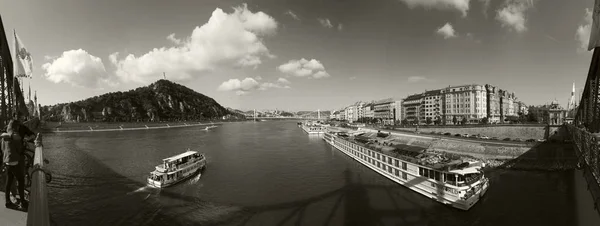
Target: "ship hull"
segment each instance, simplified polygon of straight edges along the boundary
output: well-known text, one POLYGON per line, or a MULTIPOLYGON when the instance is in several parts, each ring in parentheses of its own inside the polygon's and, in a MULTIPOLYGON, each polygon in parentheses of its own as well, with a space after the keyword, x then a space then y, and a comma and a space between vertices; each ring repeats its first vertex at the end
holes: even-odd
POLYGON ((147 177, 147 184, 152 187, 159 188, 164 188, 172 186, 184 181, 196 175, 206 168, 206 163, 205 159, 200 161, 196 162, 169 174, 173 176, 173 178, 169 180, 163 181, 165 182, 157 181, 153 180, 147 177))
MULTIPOLYGON (((365 148, 358 149, 358 145, 349 143, 348 141, 337 141, 335 138, 331 139, 331 134, 322 138, 334 148, 381 175, 403 186, 424 196, 432 199, 438 202, 463 210, 468 210, 476 204, 486 192, 489 187, 489 183, 487 179, 477 182, 466 188, 461 188, 452 186, 448 186, 443 183, 431 179, 426 177, 419 176, 418 171, 419 165, 407 162, 399 161, 407 167, 391 164, 392 160, 388 162, 373 158, 369 155, 365 155, 365 148), (475 194, 467 199, 460 198, 458 194, 461 190, 471 189, 475 189, 475 194)), ((390 159, 397 160, 388 156, 386 156, 390 159)), ((379 155, 384 156, 380 152, 379 155)))

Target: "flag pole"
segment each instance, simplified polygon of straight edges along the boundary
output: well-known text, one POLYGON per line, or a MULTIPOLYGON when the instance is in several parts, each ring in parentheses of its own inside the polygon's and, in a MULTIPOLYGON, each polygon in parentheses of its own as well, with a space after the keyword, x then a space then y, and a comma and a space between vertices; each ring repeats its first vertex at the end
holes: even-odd
POLYGON ((16 33, 16 29, 13 29, 13 34, 14 44, 15 50, 14 48, 15 54, 15 59, 13 69, 13 75, 12 82, 13 90, 12 88, 13 94, 13 114, 18 112, 18 107, 19 105, 17 95, 17 89, 20 89, 20 87, 17 87, 17 80, 16 75, 17 77, 18 73, 14 73, 14 71, 18 70, 18 53, 16 33))

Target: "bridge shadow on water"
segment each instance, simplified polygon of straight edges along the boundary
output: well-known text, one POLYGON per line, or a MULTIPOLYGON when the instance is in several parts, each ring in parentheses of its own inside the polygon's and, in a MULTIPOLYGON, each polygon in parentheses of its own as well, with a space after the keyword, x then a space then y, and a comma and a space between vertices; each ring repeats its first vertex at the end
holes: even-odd
MULTIPOLYGON (((389 225, 383 223, 386 218, 403 218, 403 225, 423 225, 423 218, 415 221, 414 216, 424 215, 423 208, 401 208, 407 204, 401 204, 396 200, 403 200, 417 206, 424 205, 414 201, 415 195, 399 199, 396 190, 400 187, 392 183, 377 185, 363 184, 350 169, 346 169, 341 176, 346 180, 342 187, 316 196, 284 203, 250 206, 233 203, 214 203, 184 192, 178 192, 176 186, 188 186, 186 181, 171 188, 160 189, 146 188, 143 182, 122 176, 84 150, 64 148, 60 153, 49 153, 57 150, 49 149, 47 157, 50 161, 50 169, 53 173, 53 180, 49 185, 49 189, 51 216, 58 225, 291 225, 389 225), (373 190, 378 190, 388 195, 394 207, 378 209, 372 207, 373 201, 368 193, 373 190), (68 166, 60 164, 64 158, 78 159, 77 165, 68 166), (267 220, 260 220, 266 216, 267 220)), ((210 175, 210 167, 203 174, 210 175)))
MULTIPOLYGON (((143 180, 135 180, 121 175, 85 151, 62 147, 60 155, 49 152, 50 168, 53 173, 53 181, 49 184, 51 216, 58 225, 358 225, 546 225, 588 225, 585 218, 577 215, 584 207, 578 201, 573 170, 550 173, 541 171, 524 172, 507 169, 493 169, 485 173, 490 177, 491 186, 486 195, 470 211, 461 211, 434 201, 389 180, 335 150, 348 163, 341 177, 345 178, 342 187, 314 196, 282 203, 259 205, 243 205, 235 203, 215 203, 181 191, 177 186, 192 186, 185 182, 172 188, 158 189, 146 188, 143 180), (77 159, 77 165, 61 165, 63 158, 77 159)), ((520 157, 505 163, 504 168, 536 169, 527 166, 541 159, 551 161, 571 158, 569 146, 542 142, 520 157)), ((412 186, 421 181, 410 181, 407 186, 412 186)), ((210 175, 210 168, 203 173, 210 175)))

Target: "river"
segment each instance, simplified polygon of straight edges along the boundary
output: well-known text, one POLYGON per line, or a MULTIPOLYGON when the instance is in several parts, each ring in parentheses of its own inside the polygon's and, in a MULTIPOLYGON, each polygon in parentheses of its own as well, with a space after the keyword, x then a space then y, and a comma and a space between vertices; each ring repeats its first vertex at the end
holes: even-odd
POLYGON ((530 172, 503 170, 487 172, 492 184, 484 198, 470 210, 465 212, 440 204, 392 182, 358 163, 328 145, 318 136, 308 136, 292 121, 269 121, 227 123, 206 132, 202 127, 194 127, 132 131, 47 134, 44 140, 45 152, 53 178, 49 188, 51 218, 58 225, 359 225, 565 225, 600 225, 581 177, 581 172, 530 172), (164 158, 181 153, 188 148, 206 153, 208 165, 204 173, 180 184, 161 190, 145 187, 146 175, 164 158))

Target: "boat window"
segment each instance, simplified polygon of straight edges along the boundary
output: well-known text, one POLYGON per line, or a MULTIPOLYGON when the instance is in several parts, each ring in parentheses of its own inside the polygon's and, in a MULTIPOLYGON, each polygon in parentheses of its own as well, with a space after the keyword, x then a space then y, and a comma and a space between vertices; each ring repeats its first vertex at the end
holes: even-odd
POLYGON ((406 162, 402 162, 402 168, 403 170, 407 170, 407 163, 406 162))
POLYGON ((399 160, 396 159, 395 162, 395 166, 398 167, 399 167, 399 160))
POLYGON ((450 183, 455 185, 456 181, 456 175, 454 174, 447 174, 449 173, 445 174, 445 182, 450 183))
POLYGON ((407 180, 407 173, 403 172, 402 174, 402 178, 405 180, 407 180))
POLYGON ((435 179, 435 175, 434 177, 435 174, 435 171, 433 170, 429 170, 429 178, 431 179, 435 179))
POLYGON ((425 177, 429 177, 429 170, 427 169, 423 169, 423 176, 425 177))
POLYGON ((441 173, 437 171, 433 172, 435 173, 435 180, 440 181, 441 181, 441 177, 440 179, 441 175, 441 173))

